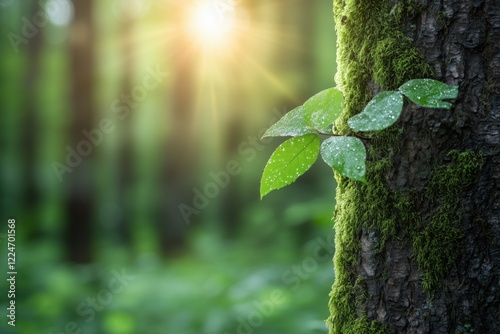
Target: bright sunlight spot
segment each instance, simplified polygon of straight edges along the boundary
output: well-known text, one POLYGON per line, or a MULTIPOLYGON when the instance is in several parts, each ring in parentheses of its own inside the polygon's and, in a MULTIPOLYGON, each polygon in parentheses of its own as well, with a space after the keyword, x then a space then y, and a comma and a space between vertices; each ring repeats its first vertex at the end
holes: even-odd
POLYGON ((214 2, 205 2, 194 8, 190 19, 192 33, 193 33, 196 38, 206 46, 220 46, 228 43, 235 25, 233 15, 234 8, 221 9, 220 7, 214 6, 214 2))

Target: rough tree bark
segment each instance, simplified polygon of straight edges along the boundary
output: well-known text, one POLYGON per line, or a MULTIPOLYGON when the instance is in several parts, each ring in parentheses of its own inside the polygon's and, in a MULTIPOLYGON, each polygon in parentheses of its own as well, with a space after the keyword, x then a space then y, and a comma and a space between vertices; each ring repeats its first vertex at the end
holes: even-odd
POLYGON ((336 79, 346 98, 344 115, 335 125, 337 132, 347 133, 346 119, 360 112, 368 100, 381 90, 393 90, 409 79, 430 77, 459 87, 460 93, 451 110, 421 108, 408 104, 396 126, 368 140, 367 186, 338 176, 337 206, 335 214, 336 252, 334 260, 336 277, 331 294, 330 305, 331 315, 327 322, 331 333, 473 333, 500 333, 500 0, 413 0, 401 1, 379 0, 334 0, 334 13, 338 35, 338 73, 336 79))

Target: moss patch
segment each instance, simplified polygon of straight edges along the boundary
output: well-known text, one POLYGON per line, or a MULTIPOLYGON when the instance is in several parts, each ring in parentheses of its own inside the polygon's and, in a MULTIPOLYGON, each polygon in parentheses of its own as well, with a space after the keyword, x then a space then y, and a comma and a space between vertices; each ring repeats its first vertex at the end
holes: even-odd
MULTIPOLYGON (((387 37, 377 43, 373 51, 374 55, 374 69, 376 69, 374 76, 374 81, 383 88, 392 90, 398 88, 399 85, 407 81, 411 78, 418 78, 422 77, 422 71, 427 72, 427 65, 422 68, 415 68, 413 64, 418 64, 423 62, 423 56, 420 51, 413 47, 412 40, 408 38, 401 33, 399 33, 394 36, 387 37)), ((423 76, 429 76, 430 73, 427 74, 423 76)))
MULTIPOLYGON (((391 0, 334 0, 334 13, 338 37, 337 61, 339 66, 335 81, 345 97, 344 112, 334 125, 336 133, 347 134, 351 131, 347 125, 347 119, 362 111, 364 107, 379 89, 395 89, 408 80, 417 78, 432 77, 432 70, 418 50, 413 47, 411 40, 400 31, 401 23, 415 15, 419 8, 418 2, 414 0, 398 1, 397 5, 391 8, 391 0)), ((356 270, 360 249, 360 237, 363 228, 379 231, 380 239, 380 249, 384 248, 386 240, 401 230, 400 224, 411 224, 408 220, 415 218, 408 209, 411 204, 409 198, 393 192, 387 186, 385 181, 392 164, 393 157, 397 150, 401 128, 395 126, 374 136, 368 148, 367 175, 368 186, 336 175, 338 184, 335 218, 336 241, 336 251, 334 259, 336 278, 330 297, 330 311, 331 315, 327 321, 331 333, 389 333, 388 328, 358 313, 359 309, 355 303, 361 293, 356 270)))
POLYGON ((337 53, 338 71, 336 77, 336 83, 343 92, 346 100, 345 111, 336 124, 339 133, 349 132, 346 122, 351 117, 361 111, 369 100, 373 97, 373 84, 385 90, 395 89, 408 80, 429 77, 433 76, 432 68, 425 60, 422 54, 412 45, 412 41, 399 30, 401 23, 415 14, 420 7, 419 2, 414 0, 399 1, 391 10, 389 0, 334 0, 334 13, 338 37, 338 49, 337 53))
POLYGON ((388 329, 386 325, 383 325, 373 321, 368 320, 365 316, 360 318, 356 319, 346 327, 344 334, 383 334, 388 333, 388 329))
POLYGON ((423 287, 429 293, 439 287, 444 276, 455 262, 458 254, 460 254, 460 243, 464 235, 460 228, 461 213, 460 208, 460 192, 471 183, 482 166, 482 157, 480 153, 451 151, 448 155, 451 159, 451 163, 441 166, 435 170, 426 189, 426 197, 439 205, 433 214, 430 224, 421 232, 414 235, 413 245, 419 267, 422 272, 423 287))

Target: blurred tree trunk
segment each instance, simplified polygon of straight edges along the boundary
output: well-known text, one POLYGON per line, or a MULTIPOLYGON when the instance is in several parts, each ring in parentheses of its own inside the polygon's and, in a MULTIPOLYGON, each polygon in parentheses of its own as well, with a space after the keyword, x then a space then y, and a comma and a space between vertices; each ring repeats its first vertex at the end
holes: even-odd
MULTIPOLYGON (((227 162, 234 158, 238 161, 241 160, 236 157, 239 145, 243 142, 242 134, 244 126, 241 122, 242 116, 241 112, 245 107, 246 94, 242 91, 242 87, 236 83, 232 86, 241 89, 232 91, 232 99, 235 110, 231 110, 232 115, 227 115, 229 119, 227 120, 221 145, 223 148, 222 163, 218 164, 220 172, 225 169, 227 162)), ((235 235, 242 220, 240 218, 243 200, 241 191, 238 187, 238 183, 234 181, 234 177, 231 177, 227 186, 221 188, 220 215, 220 223, 227 237, 231 238, 235 235)), ((242 78, 236 72, 233 78, 242 78)))
POLYGON ((332 289, 330 304, 331 315, 327 322, 332 333, 500 333, 500 2, 496 0, 461 1, 455 0, 389 1, 334 0, 334 11, 338 34, 338 69, 337 82, 346 97, 344 115, 336 124, 337 132, 347 132, 346 119, 362 110, 363 106, 380 90, 395 89, 409 79, 432 76, 446 83, 459 86, 460 94, 451 110, 420 108, 408 103, 397 126, 373 137, 368 144, 367 185, 339 177, 335 218, 336 243, 335 266, 336 280, 332 289))
POLYGON ((315 32, 315 21, 316 19, 314 15, 317 5, 317 1, 312 1, 305 5, 299 0, 292 8, 293 12, 292 12, 290 25, 295 31, 294 38, 295 40, 293 53, 297 55, 291 68, 300 68, 305 71, 304 75, 300 77, 301 79, 300 94, 299 100, 304 101, 316 93, 312 84, 310 83, 314 82, 315 70, 313 53, 315 40, 314 36, 315 32))
MULTIPOLYGON (((39 127, 37 95, 36 93, 38 88, 41 63, 40 65, 43 42, 43 29, 39 29, 26 45, 30 60, 27 63, 25 78, 25 87, 28 98, 24 100, 25 106, 22 130, 22 145, 24 156, 24 197, 25 211, 34 213, 39 202, 40 198, 40 191, 37 179, 37 172, 39 163, 37 157, 39 137, 39 127)), ((38 1, 30 1, 29 6, 30 17, 40 11, 40 6, 38 1)))
POLYGON ((276 12, 278 25, 274 28, 280 30, 280 38, 283 44, 282 48, 275 48, 272 70, 276 72, 278 77, 282 78, 286 78, 287 86, 295 93, 294 96, 289 96, 280 103, 285 106, 292 106, 302 103, 315 93, 312 83, 314 79, 314 69, 313 58, 315 26, 315 19, 314 15, 316 6, 316 2, 309 2, 305 6, 302 0, 276 0, 277 9, 276 12))
POLYGON ((173 25, 176 29, 170 42, 169 59, 172 72, 172 83, 169 95, 171 113, 166 147, 163 158, 164 164, 164 174, 161 184, 164 189, 164 203, 160 203, 159 219, 162 251, 166 255, 180 250, 184 247, 187 228, 188 224, 196 220, 197 215, 191 215, 189 223, 185 220, 180 211, 179 205, 183 203, 192 207, 194 195, 193 191, 197 158, 196 139, 200 135, 192 131, 195 93, 194 76, 195 56, 192 37, 188 31, 187 25, 189 21, 188 10, 191 1, 187 1, 173 7, 173 25))
MULTIPOLYGON (((224 13, 223 19, 230 19, 231 14, 237 24, 235 40, 229 41, 229 50, 227 58, 219 59, 219 66, 225 66, 227 71, 226 78, 226 85, 230 95, 230 106, 223 115, 224 125, 221 130, 223 134, 220 145, 223 149, 222 162, 219 166, 220 170, 224 170, 228 161, 234 159, 243 164, 241 155, 237 156, 239 147, 246 139, 244 139, 246 118, 249 110, 250 100, 248 83, 248 68, 242 65, 242 60, 246 57, 255 58, 255 54, 252 43, 252 39, 248 35, 248 30, 255 13, 257 6, 252 6, 247 2, 241 1, 231 10, 224 13)), ((243 221, 241 209, 247 198, 243 190, 238 187, 240 183, 233 181, 238 176, 230 178, 228 185, 221 190, 220 213, 220 222, 224 230, 226 237, 230 238, 234 237, 243 221)), ((252 134, 255 138, 257 134, 252 134)))
MULTIPOLYGON (((93 117, 95 112, 94 107, 94 94, 93 90, 94 76, 94 38, 93 15, 93 0, 74 0, 74 18, 71 26, 70 37, 71 102, 72 112, 70 118, 69 146, 76 151, 80 150, 78 144, 87 139, 82 134, 83 130, 91 131, 94 127, 93 117)), ((94 209, 93 196, 95 189, 93 183, 92 156, 82 157, 82 162, 76 167, 67 179, 66 210, 67 223, 66 240, 69 260, 81 263, 91 262, 92 253, 92 224, 94 209)), ((95 151, 93 144, 91 149, 95 151)))
MULTIPOLYGON (((120 208, 119 220, 117 225, 121 241, 130 246, 132 241, 131 238, 131 230, 133 222, 134 212, 135 207, 131 196, 134 179, 134 154, 133 150, 134 146, 132 126, 134 115, 133 109, 127 116, 120 120, 120 127, 119 154, 117 170, 118 170, 118 205, 120 208)), ((134 54, 132 33, 134 26, 133 12, 134 8, 128 4, 123 6, 120 18, 120 40, 122 43, 122 76, 121 89, 122 95, 130 95, 133 88, 133 76, 134 64, 133 60, 134 54)))

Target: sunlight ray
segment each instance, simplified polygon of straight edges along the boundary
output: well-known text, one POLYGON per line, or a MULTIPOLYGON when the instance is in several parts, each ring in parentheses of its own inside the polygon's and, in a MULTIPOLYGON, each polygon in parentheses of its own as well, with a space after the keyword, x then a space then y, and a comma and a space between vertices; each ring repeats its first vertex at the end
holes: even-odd
POLYGON ((260 63, 250 56, 246 55, 245 59, 247 60, 250 65, 254 68, 262 75, 277 89, 292 101, 293 103, 298 104, 301 102, 296 95, 290 90, 288 88, 285 83, 284 83, 271 72, 267 69, 263 67, 260 63))

